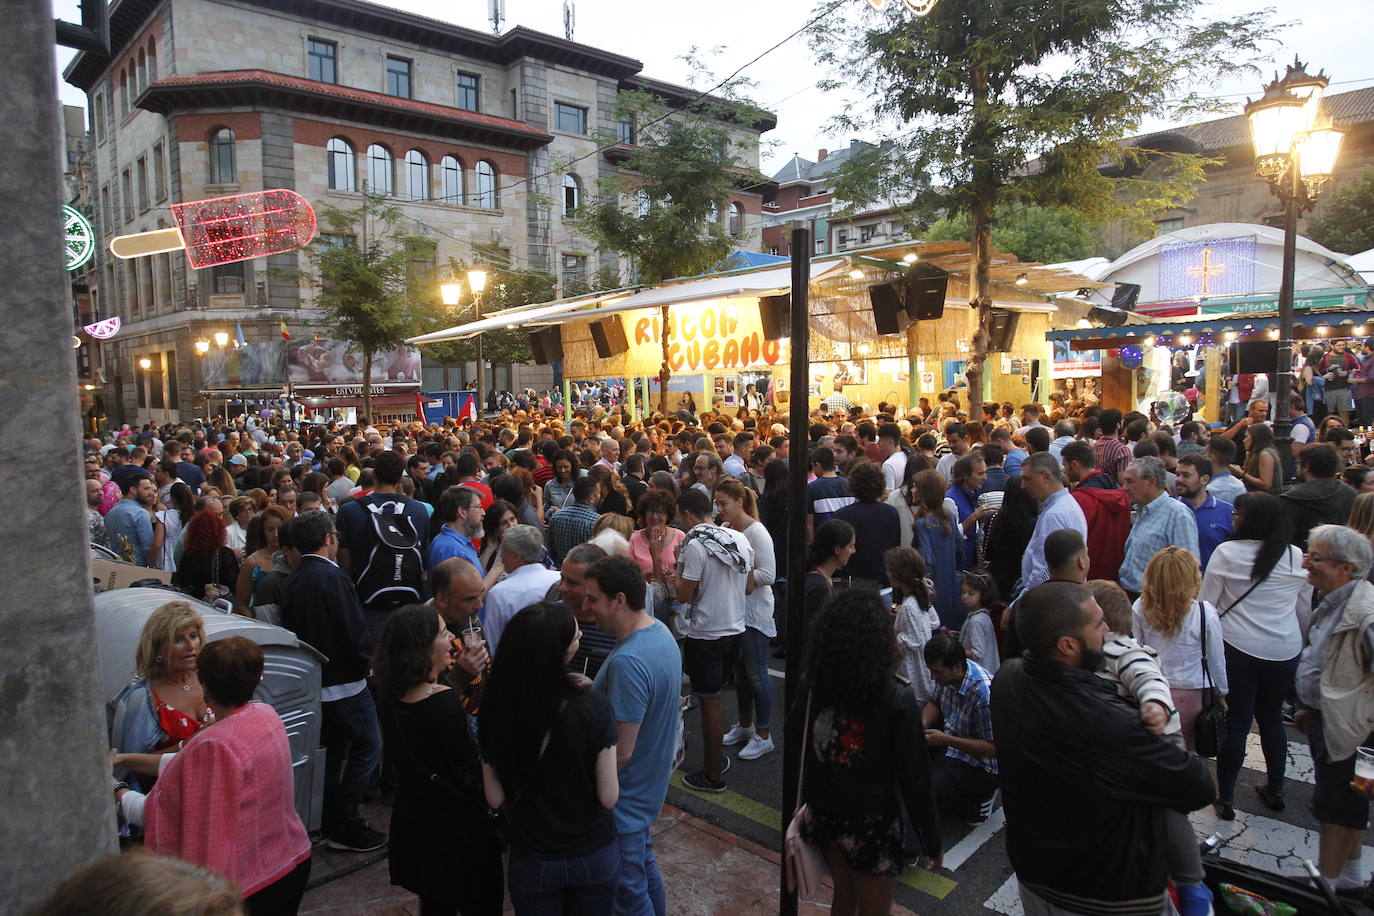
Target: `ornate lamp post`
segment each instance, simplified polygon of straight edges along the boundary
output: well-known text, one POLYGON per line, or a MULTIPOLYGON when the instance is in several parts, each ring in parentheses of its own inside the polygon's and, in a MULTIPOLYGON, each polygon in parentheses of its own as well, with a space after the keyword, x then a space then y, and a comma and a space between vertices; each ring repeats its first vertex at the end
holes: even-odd
POLYGON ((1268 83, 1260 100, 1247 101, 1244 111, 1250 125, 1255 155, 1255 169, 1285 206, 1283 262, 1279 295, 1279 342, 1276 370, 1276 404, 1274 430, 1283 475, 1290 480, 1293 475, 1291 427, 1292 353, 1297 216, 1313 207, 1319 192, 1331 177, 1345 131, 1332 128, 1329 119, 1321 114, 1321 99, 1329 81, 1323 71, 1311 76, 1296 58, 1283 77, 1268 83))
MULTIPOLYGON (((474 268, 467 271, 468 285, 474 296, 474 321, 479 321, 481 317, 481 296, 486 286, 488 275, 486 269, 474 268)), ((481 333, 476 336, 477 383, 476 392, 477 405, 476 416, 480 418, 485 407, 485 366, 483 358, 483 341, 481 333)))

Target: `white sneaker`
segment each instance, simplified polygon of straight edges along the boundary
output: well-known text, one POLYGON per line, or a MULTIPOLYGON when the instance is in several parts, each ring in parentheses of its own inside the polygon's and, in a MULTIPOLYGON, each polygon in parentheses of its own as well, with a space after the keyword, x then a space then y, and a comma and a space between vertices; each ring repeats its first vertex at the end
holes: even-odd
POLYGON ((756 759, 774 750, 774 743, 771 737, 765 739, 755 735, 749 739, 748 744, 738 753, 738 757, 743 760, 751 760, 756 759))
POLYGON ((752 726, 742 726, 737 724, 725 733, 722 739, 722 745, 726 747, 731 747, 746 742, 755 736, 755 728, 752 726))

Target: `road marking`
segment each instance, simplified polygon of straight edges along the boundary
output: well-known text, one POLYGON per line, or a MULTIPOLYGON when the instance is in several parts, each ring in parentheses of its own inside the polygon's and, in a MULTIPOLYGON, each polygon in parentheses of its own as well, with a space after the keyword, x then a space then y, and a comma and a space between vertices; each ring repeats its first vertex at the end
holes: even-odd
MULTIPOLYGON (((1314 766, 1309 746, 1305 743, 1287 740, 1287 761, 1285 778, 1314 785, 1314 766)), ((1244 767, 1262 774, 1267 772, 1259 734, 1253 730, 1247 737, 1244 767)))
POLYGON ((982 845, 991 839, 1001 830, 1005 823, 1005 814, 1000 805, 983 824, 978 825, 945 854, 942 859, 942 866, 951 871, 955 871, 969 860, 982 845))
MULTIPOLYGON (((1216 833, 1222 835, 1224 843, 1217 852, 1223 859, 1239 862, 1273 873, 1294 876, 1304 876, 1301 860, 1306 858, 1315 859, 1318 848, 1318 832, 1260 815, 1237 810, 1233 821, 1221 821, 1212 808, 1208 806, 1188 816, 1200 841, 1216 833)), ((1019 889, 1014 874, 985 902, 984 907, 1007 916, 1022 916, 1023 911, 1019 897, 1019 889)), ((1362 850, 1361 874, 1374 868, 1374 847, 1364 846, 1362 850)))
POLYGON ((768 670, 770 675, 781 680, 785 680, 785 672, 775 669, 769 668, 768 670))
MULTIPOLYGON (((682 770, 675 770, 670 779, 670 785, 691 793, 694 797, 712 803, 761 825, 780 832, 782 828, 780 813, 771 807, 728 789, 719 793, 698 793, 686 788, 682 781, 684 774, 682 770)), ((898 879, 901 883, 939 899, 945 899, 957 886, 957 882, 937 873, 919 868, 909 868, 898 879)))

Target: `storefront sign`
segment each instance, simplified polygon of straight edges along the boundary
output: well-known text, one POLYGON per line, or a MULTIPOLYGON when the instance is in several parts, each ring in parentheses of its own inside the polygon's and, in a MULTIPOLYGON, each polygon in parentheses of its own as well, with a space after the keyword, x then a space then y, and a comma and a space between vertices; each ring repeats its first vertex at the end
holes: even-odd
MULTIPOLYGON (((1294 309, 1301 310, 1320 308, 1363 308, 1368 301, 1369 287, 1355 287, 1357 288, 1299 292, 1294 294, 1294 309)), ((1277 295, 1203 301, 1200 308, 1201 313, 1207 315, 1258 314, 1274 313, 1279 309, 1277 295)))
MULTIPOLYGON (((754 308, 730 303, 713 303, 699 307, 680 306, 670 310, 668 360, 672 371, 736 369, 765 365, 771 366, 786 362, 786 342, 765 339, 754 308)), ((656 313, 635 318, 632 325, 632 344, 636 347, 660 347, 661 314, 656 313)))
MULTIPOLYGON (((363 396, 363 386, 338 386, 333 388, 331 394, 335 397, 359 397, 363 396)), ((381 386, 371 386, 371 395, 376 396, 385 394, 387 389, 381 386)))

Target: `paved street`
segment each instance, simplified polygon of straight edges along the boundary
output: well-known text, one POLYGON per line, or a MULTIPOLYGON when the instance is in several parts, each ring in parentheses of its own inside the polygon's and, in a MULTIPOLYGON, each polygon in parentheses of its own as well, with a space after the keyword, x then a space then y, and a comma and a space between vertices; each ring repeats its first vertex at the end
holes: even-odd
MULTIPOLYGON (((1252 734, 1235 799, 1236 819, 1230 823, 1218 820, 1210 807, 1191 816, 1200 839, 1219 832, 1226 841, 1222 856, 1285 874, 1302 875, 1301 859, 1316 857, 1316 824, 1309 811, 1313 781, 1312 764, 1305 737, 1290 729, 1285 811, 1272 813, 1259 800, 1252 788, 1264 782, 1264 765, 1257 734, 1252 734)), ((895 902, 922 915, 994 912, 1015 916, 1022 912, 1004 846, 1004 819, 1000 807, 986 823, 975 827, 949 822, 944 823, 944 867, 936 873, 918 869, 907 870, 898 884, 895 902)), ((702 794, 683 789, 679 772, 669 793, 669 803, 768 848, 780 849, 782 751, 780 724, 772 731, 779 750, 754 762, 734 760, 725 778, 729 789, 723 794, 702 794)), ((688 713, 688 769, 700 766, 699 719, 695 712, 688 713)), ((774 722, 781 723, 782 661, 773 660, 776 692, 774 722)), ((726 728, 735 722, 733 694, 726 694, 726 728)), ((1364 870, 1374 872, 1374 849, 1365 846, 1364 870)))

